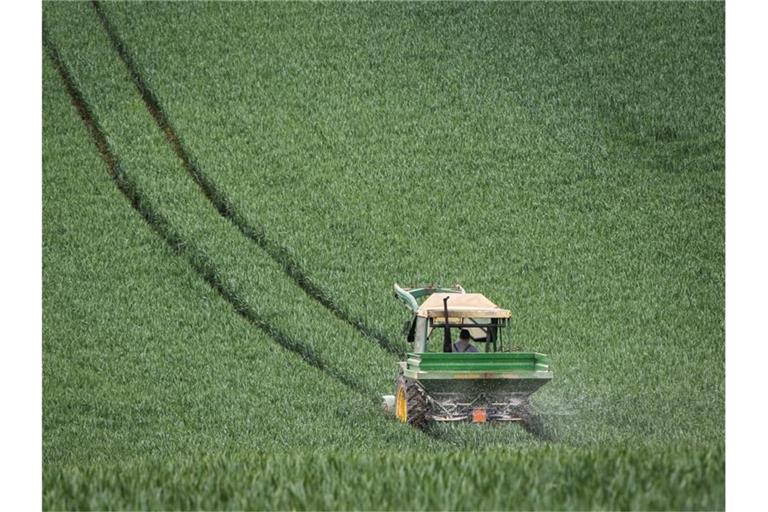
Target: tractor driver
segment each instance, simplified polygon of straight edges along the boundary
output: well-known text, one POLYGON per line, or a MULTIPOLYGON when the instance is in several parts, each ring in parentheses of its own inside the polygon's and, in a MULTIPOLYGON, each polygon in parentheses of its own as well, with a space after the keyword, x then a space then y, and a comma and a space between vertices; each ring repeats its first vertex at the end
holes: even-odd
POLYGON ((471 344, 471 338, 469 330, 465 329, 461 329, 459 336, 459 341, 453 345, 453 352, 478 352, 477 348, 471 344))

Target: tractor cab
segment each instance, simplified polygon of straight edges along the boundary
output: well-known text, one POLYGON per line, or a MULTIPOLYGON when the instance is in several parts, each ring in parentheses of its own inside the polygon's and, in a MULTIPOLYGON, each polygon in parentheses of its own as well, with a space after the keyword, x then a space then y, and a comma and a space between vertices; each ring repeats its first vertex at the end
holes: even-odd
POLYGON ((446 340, 456 340, 460 330, 467 330, 473 343, 478 343, 480 352, 495 352, 503 350, 503 329, 507 327, 511 312, 498 306, 480 293, 467 293, 459 284, 452 288, 443 288, 429 287, 409 289, 403 288, 395 284, 395 293, 414 314, 414 318, 410 321, 406 338, 408 342, 414 343, 413 352, 417 353, 432 352, 451 352, 446 340))

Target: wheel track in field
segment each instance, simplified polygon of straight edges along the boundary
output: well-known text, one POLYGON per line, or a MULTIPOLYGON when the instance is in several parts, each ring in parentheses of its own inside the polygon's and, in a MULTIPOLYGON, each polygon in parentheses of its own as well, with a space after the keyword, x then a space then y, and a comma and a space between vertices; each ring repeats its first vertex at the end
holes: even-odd
POLYGON ((189 248, 189 244, 173 230, 170 224, 144 197, 140 189, 123 170, 119 159, 110 146, 104 131, 76 83, 70 71, 44 27, 43 28, 43 45, 46 53, 54 65, 63 83, 73 105, 78 113, 107 168, 108 173, 117 187, 143 219, 167 244, 174 254, 185 258, 197 274, 201 277, 248 322, 262 331, 280 345, 299 356, 308 364, 341 383, 351 390, 367 397, 376 397, 377 391, 361 384, 351 377, 327 364, 313 349, 300 341, 289 336, 263 319, 230 288, 221 279, 213 263, 204 255, 189 248))
POLYGON ((335 316, 387 351, 400 357, 404 357, 405 350, 378 330, 367 325, 361 319, 352 317, 326 292, 313 282, 286 248, 269 238, 264 227, 250 223, 245 217, 205 174, 180 139, 155 94, 143 78, 133 58, 100 4, 97 0, 93 0, 91 4, 115 50, 125 65, 148 110, 187 172, 219 214, 230 222, 246 237, 267 253, 270 258, 278 264, 286 275, 313 300, 319 303, 335 316))
MULTIPOLYGON (((213 263, 204 255, 191 249, 184 239, 176 233, 165 217, 154 209, 149 201, 145 200, 140 188, 123 170, 119 159, 110 146, 104 131, 73 77, 56 46, 51 40, 44 25, 43 30, 43 44, 44 50, 54 65, 75 108, 107 168, 108 173, 118 189, 152 230, 165 241, 174 254, 185 258, 195 272, 226 301, 232 306, 238 315, 263 332, 284 348, 298 355, 306 363, 339 382, 352 391, 372 400, 377 406, 380 402, 379 391, 360 384, 353 378, 327 364, 312 348, 286 334, 266 321, 231 289, 221 279, 213 263)), ((457 441, 429 428, 419 431, 438 442, 458 446, 457 441)), ((185 153, 179 154, 177 147, 183 152, 183 148, 173 132, 169 130, 174 138, 171 142, 185 165, 192 162, 185 153)), ((371 337, 350 319, 339 315, 344 313, 330 308, 323 302, 310 295, 332 311, 335 315, 348 323, 367 336, 371 337)), ((551 441, 537 429, 523 426, 530 434, 544 441, 551 441)), ((168 138, 169 125, 163 126, 150 108, 154 118, 168 138)), ((400 354, 399 350, 387 350, 400 354)), ((236 224, 231 217, 226 218, 236 224)), ((283 250, 275 245, 278 250, 283 250)))

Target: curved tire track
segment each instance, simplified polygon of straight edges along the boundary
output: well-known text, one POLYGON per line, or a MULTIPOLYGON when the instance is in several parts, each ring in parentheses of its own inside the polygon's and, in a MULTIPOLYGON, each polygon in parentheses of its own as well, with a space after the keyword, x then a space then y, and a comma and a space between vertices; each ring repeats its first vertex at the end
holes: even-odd
POLYGON ((196 273, 201 277, 234 308, 239 315, 273 339, 278 344, 300 356, 306 363, 318 369, 341 383, 351 390, 375 399, 377 391, 361 384, 351 377, 327 364, 313 349, 300 341, 289 336, 263 319, 228 287, 220 277, 215 267, 206 256, 194 250, 174 231, 169 222, 144 199, 140 189, 123 170, 119 160, 108 143, 106 135, 77 85, 70 71, 50 37, 43 26, 43 43, 44 49, 57 71, 73 104, 105 163, 109 174, 120 191, 145 221, 171 248, 176 255, 185 257, 196 273))
POLYGON ((351 326, 367 338, 375 342, 385 350, 400 357, 405 355, 403 348, 380 332, 344 311, 330 296, 311 280, 295 259, 285 248, 269 238, 263 226, 250 224, 230 201, 202 171, 197 163, 192 157, 173 128, 157 97, 142 77, 130 53, 98 1, 92 0, 92 5, 110 41, 126 67, 148 110, 161 130, 185 169, 220 215, 227 219, 246 237, 263 249, 302 290, 312 299, 319 303, 338 318, 351 326))

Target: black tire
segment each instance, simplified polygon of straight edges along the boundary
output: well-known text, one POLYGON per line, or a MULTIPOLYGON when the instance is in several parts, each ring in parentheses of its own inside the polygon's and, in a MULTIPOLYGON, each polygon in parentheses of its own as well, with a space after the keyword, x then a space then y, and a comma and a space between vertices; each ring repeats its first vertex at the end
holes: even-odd
POLYGON ((547 429, 542 416, 531 408, 530 404, 526 402, 523 408, 520 410, 521 422, 522 427, 529 433, 534 436, 543 441, 553 441, 554 439, 547 429))
POLYGON ((395 395, 396 401, 395 407, 397 416, 400 421, 420 429, 426 426, 427 422, 427 413, 428 407, 426 398, 426 394, 418 383, 401 375, 397 379, 395 395), (405 399, 405 417, 397 413, 398 409, 398 402, 403 396, 405 399))

